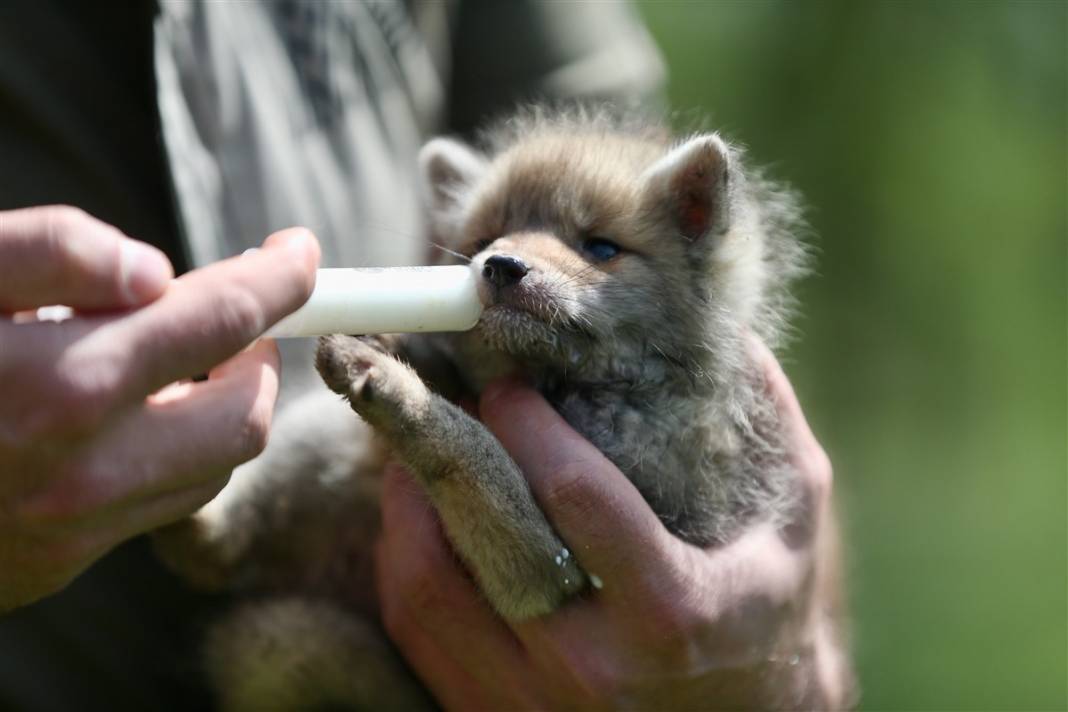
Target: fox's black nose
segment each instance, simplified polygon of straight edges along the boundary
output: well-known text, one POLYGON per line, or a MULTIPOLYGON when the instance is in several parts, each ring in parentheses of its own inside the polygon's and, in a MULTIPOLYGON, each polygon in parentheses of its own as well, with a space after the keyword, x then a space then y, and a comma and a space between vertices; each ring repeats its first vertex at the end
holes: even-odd
POLYGON ((516 284, 528 273, 529 268, 523 261, 515 257, 503 255, 493 255, 486 259, 483 270, 483 277, 498 288, 516 284))

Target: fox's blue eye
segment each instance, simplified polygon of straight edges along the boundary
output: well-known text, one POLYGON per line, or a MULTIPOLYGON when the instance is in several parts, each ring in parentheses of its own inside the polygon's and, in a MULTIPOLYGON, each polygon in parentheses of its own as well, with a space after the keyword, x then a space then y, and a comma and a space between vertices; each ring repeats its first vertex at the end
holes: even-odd
POLYGON ((617 244, 609 240, 602 238, 589 238, 583 242, 582 248, 594 261, 601 262, 607 261, 618 255, 621 249, 617 244))

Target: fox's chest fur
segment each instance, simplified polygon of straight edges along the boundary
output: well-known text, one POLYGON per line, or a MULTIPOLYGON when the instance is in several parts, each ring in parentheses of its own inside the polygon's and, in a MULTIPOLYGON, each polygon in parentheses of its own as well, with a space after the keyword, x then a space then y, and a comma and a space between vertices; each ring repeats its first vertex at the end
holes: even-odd
POLYGON ((505 374, 517 374, 536 387, 564 419, 615 464, 638 489, 669 530, 688 542, 702 546, 725 542, 754 515, 781 520, 790 514, 791 488, 788 469, 782 458, 773 412, 762 398, 760 376, 744 354, 733 356, 733 363, 716 364, 717 352, 703 354, 703 363, 677 354, 671 359, 645 343, 632 350, 624 340, 608 339, 603 343, 582 342, 575 352, 575 344, 552 344, 536 355, 521 359, 486 347, 480 336, 463 335, 456 337, 437 337, 451 354, 463 387, 477 393, 486 383, 505 374))

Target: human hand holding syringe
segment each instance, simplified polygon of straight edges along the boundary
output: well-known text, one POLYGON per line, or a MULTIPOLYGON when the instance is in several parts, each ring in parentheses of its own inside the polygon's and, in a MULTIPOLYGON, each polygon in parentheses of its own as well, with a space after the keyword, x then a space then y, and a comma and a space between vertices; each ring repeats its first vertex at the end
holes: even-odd
POLYGON ((277 349, 271 339, 257 339, 268 325, 295 311, 309 297, 319 260, 319 245, 308 230, 292 229, 273 234, 258 252, 196 269, 176 279, 165 254, 72 207, 52 206, 0 212, 0 380, 4 385, 0 417, 0 542, 0 613, 56 591, 119 542, 189 515, 220 492, 235 466, 257 455, 267 443, 281 369, 277 349), (41 307, 65 303, 67 309, 51 308, 42 320, 41 307), (202 383, 187 380, 200 372, 209 374, 202 383))

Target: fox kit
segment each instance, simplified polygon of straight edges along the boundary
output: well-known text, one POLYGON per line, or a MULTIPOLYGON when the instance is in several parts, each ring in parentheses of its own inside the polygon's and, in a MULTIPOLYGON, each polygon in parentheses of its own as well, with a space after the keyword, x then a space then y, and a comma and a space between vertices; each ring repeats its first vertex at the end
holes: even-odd
POLYGON ((750 333, 777 344, 790 309, 789 286, 805 270, 806 252, 797 237, 798 213, 793 196, 745 168, 740 151, 712 133, 674 141, 658 126, 629 125, 596 113, 531 111, 488 132, 479 150, 449 139, 431 140, 420 156, 433 237, 479 274, 484 313, 473 331, 426 337, 325 337, 320 341, 316 364, 325 382, 360 418, 314 397, 281 417, 272 447, 196 516, 159 534, 159 549, 178 570, 205 586, 258 593, 259 597, 213 630, 208 646, 209 667, 224 706, 233 709, 306 708, 317 703, 404 709, 427 702, 377 628, 369 561, 377 519, 377 474, 391 456, 405 463, 433 502, 452 545, 500 616, 514 620, 547 614, 590 586, 590 577, 540 511, 519 468, 489 432, 445 395, 477 394, 493 377, 521 373, 575 429, 593 443, 634 483, 669 530, 698 546, 719 546, 756 519, 786 520, 795 502, 790 468, 781 450, 778 425, 746 346, 750 333))

